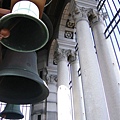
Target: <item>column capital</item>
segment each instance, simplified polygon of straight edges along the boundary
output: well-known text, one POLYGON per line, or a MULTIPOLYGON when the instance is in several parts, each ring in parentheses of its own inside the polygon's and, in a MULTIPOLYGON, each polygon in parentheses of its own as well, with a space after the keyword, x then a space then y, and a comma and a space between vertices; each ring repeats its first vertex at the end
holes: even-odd
POLYGON ((76 5, 73 12, 73 16, 75 20, 76 23, 82 20, 86 20, 88 23, 88 15, 87 17, 88 9, 87 8, 81 7, 76 5))
POLYGON ((46 76, 48 84, 51 83, 56 83, 58 81, 57 76, 58 75, 49 75, 49 74, 46 76))
POLYGON ((68 60, 70 64, 73 62, 78 59, 78 52, 71 51, 69 57, 68 55, 68 60))
POLYGON ((99 22, 100 23, 104 24, 104 21, 103 21, 106 17, 107 15, 105 13, 103 14, 98 11, 96 11, 92 9, 91 8, 88 12, 88 18, 91 26, 92 26, 97 23, 99 22))
POLYGON ((67 57, 69 56, 70 52, 70 50, 67 50, 58 48, 56 52, 55 50, 54 57, 54 63, 56 63, 56 64, 60 61, 67 61, 67 57))

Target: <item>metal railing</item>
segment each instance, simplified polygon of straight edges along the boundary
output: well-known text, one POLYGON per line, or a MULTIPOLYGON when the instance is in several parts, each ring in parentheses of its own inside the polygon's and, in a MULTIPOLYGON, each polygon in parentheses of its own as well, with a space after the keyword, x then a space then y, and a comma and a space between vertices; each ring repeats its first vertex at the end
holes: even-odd
POLYGON ((102 13, 107 13, 108 16, 107 17, 109 18, 105 19, 105 23, 107 27, 106 28, 104 33, 106 38, 106 39, 110 39, 110 41, 111 41, 114 52, 117 62, 119 69, 120 71, 120 0, 100 0, 97 7, 98 11, 102 11, 102 13))

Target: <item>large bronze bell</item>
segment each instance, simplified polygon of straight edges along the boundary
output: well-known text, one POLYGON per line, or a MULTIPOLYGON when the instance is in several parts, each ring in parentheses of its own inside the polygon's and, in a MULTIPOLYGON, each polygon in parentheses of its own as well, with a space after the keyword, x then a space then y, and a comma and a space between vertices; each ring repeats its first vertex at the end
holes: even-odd
POLYGON ((45 82, 39 77, 37 67, 37 59, 36 52, 32 52, 26 53, 17 52, 9 50, 7 50, 3 59, 3 61, 0 67, 0 101, 7 103, 14 104, 31 104, 39 102, 47 98, 49 91, 47 86, 45 82))
POLYGON ((0 113, 0 117, 7 119, 20 119, 24 118, 24 117, 21 111, 20 110, 20 105, 12 104, 6 104, 5 109, 0 113))
POLYGON ((40 49, 44 47, 48 41, 49 39, 49 32, 47 27, 44 22, 40 19, 39 18, 39 10, 37 6, 37 5, 30 1, 19 1, 14 5, 12 9, 12 13, 7 14, 3 16, 0 20, 0 27, 1 33, 3 36, 3 37, 0 42, 6 47, 12 50, 19 52, 32 52, 40 49))
POLYGON ((49 33, 49 39, 51 39, 53 34, 53 25, 51 21, 48 16, 44 13, 43 12, 42 19, 41 20, 45 23, 48 29, 49 33))

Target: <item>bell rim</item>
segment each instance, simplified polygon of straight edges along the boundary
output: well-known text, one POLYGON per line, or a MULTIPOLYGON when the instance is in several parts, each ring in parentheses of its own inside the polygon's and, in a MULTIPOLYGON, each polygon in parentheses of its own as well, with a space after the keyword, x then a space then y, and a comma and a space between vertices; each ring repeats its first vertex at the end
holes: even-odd
POLYGON ((35 73, 29 72, 26 70, 25 69, 24 74, 22 74, 21 76, 20 71, 23 71, 22 69, 20 70, 19 68, 19 71, 17 67, 17 69, 9 69, 9 71, 7 70, 8 68, 5 69, 5 68, 2 70, 0 70, 0 77, 5 76, 13 76, 25 77, 34 81, 38 83, 43 90, 44 88, 44 92, 41 93, 43 94, 41 94, 33 99, 34 98, 29 98, 29 103, 28 100, 24 100, 23 98, 23 100, 19 100, 16 102, 14 102, 14 98, 12 101, 12 99, 10 100, 9 98, 9 101, 4 100, 5 98, 2 99, 1 97, 1 100, 3 102, 4 102, 12 104, 31 104, 43 101, 44 100, 48 97, 49 93, 49 90, 47 85, 45 81, 44 81, 36 74, 35 73), (30 73, 31 73, 33 74, 30 75, 30 73), (27 72, 28 74, 26 74, 27 72), (14 72, 14 75, 13 74, 14 72))
MULTIPOLYGON (((18 17, 19 14, 19 17, 29 18, 29 19, 33 20, 39 24, 39 25, 43 26, 44 30, 46 33, 46 39, 45 39, 43 44, 35 49, 31 50, 27 50, 29 51, 25 50, 18 50, 8 46, 9 45, 3 44, 5 43, 1 40, 0 39, 0 43, 6 47, 7 48, 14 51, 19 52, 33 52, 38 50, 42 48, 46 45, 49 40, 49 31, 46 25, 43 21, 44 20, 38 19, 30 15, 25 14, 21 13, 10 13, 8 14, 7 14, 2 17, 1 16, 0 23, 1 24, 5 24, 6 21, 10 19, 15 17, 16 15, 18 17), (4 18, 5 20, 7 16, 9 19, 8 19, 3 22, 4 18)), ((0 27, 1 29, 1 25, 0 27)))
POLYGON ((48 29, 49 33, 49 38, 50 40, 53 34, 53 25, 51 21, 47 15, 43 12, 43 15, 41 20, 44 22, 48 29))
MULTIPOLYGON (((12 117, 6 116, 5 120, 6 119, 20 119, 24 118, 24 115, 20 114, 15 111, 14 112, 15 115, 17 115, 17 118, 16 116, 12 117)), ((10 112, 8 110, 8 112, 7 112, 5 112, 4 110, 0 113, 0 117, 2 117, 2 115, 8 114, 8 113, 9 112, 10 115, 14 113, 10 112)))

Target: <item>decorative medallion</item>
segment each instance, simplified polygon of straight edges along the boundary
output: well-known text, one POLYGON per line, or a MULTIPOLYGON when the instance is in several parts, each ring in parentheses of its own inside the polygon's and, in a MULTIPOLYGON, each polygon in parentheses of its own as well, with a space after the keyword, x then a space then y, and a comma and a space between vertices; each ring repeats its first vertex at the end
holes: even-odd
POLYGON ((74 32, 70 31, 65 30, 64 37, 69 39, 73 39, 73 33, 74 32))
POLYGON ((74 29, 75 25, 74 21, 73 20, 69 20, 69 18, 66 23, 66 27, 74 29))

